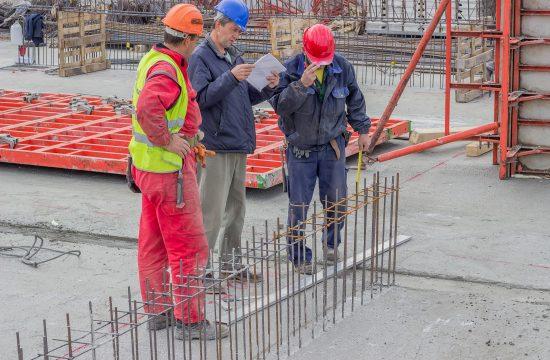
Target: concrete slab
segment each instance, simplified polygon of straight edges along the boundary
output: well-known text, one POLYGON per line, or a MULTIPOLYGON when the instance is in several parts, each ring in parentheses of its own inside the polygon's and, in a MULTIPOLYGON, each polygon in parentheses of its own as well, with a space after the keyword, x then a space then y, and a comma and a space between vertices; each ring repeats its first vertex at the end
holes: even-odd
POLYGON ((546 10, 550 8, 550 1, 548 0, 524 0, 522 3, 522 8, 529 10, 546 10))
POLYGON ((518 140, 521 144, 535 146, 541 146, 550 147, 550 122, 549 127, 533 126, 518 126, 518 140))
MULTIPOLYGON (((541 38, 546 38, 550 37, 550 26, 547 26, 548 19, 547 16, 542 16, 539 15, 535 16, 522 16, 521 27, 521 31, 522 35, 527 36, 541 38)), ((548 5, 545 9, 549 9, 548 5)))
POLYGON ((550 57, 550 44, 538 44, 540 45, 526 46, 522 47, 520 54, 520 58, 521 64, 526 65, 548 65, 548 60, 550 57))
POLYGON ((519 113, 520 117, 524 119, 543 120, 550 120, 550 100, 533 100, 529 101, 520 103, 519 109, 519 113))
MULTIPOLYGON (((136 270, 137 272, 136 250, 83 244, 60 243, 47 241, 44 246, 58 250, 80 250, 83 254, 78 258, 71 256, 60 258, 35 268, 23 264, 17 259, 0 256, 0 281, 3 285, 3 290, 0 296, 3 305, 0 314, 0 359, 16 359, 15 332, 20 330, 26 359, 42 348, 41 339, 42 319, 46 319, 52 337, 64 338, 67 334, 62 331, 65 324, 65 314, 69 313, 76 328, 85 329, 89 323, 88 300, 93 302, 95 311, 108 312, 108 297, 112 295, 114 305, 127 309, 127 287, 132 286, 132 297, 138 296, 136 270)), ((4 232, 0 228, 0 246, 31 245, 33 237, 4 232)), ((35 257, 40 258, 46 254, 43 250, 35 257)))
MULTIPOLYGON (((546 72, 524 72, 526 71, 520 73, 520 88, 530 91, 540 93, 550 93, 550 73, 546 72)), ((548 60, 546 64, 550 63, 548 60)))
POLYGON ((342 321, 315 340, 308 339, 309 343, 292 355, 290 359, 310 360, 337 359, 428 359, 440 360, 453 359, 500 359, 504 360, 531 359, 545 359, 550 357, 550 347, 546 340, 550 335, 550 296, 548 292, 529 291, 438 280, 405 277, 400 279, 400 286, 382 295, 380 299, 356 311, 353 316, 342 321))
POLYGON ((550 154, 537 154, 535 155, 531 155, 520 158, 520 161, 528 170, 546 171, 550 172, 550 154))

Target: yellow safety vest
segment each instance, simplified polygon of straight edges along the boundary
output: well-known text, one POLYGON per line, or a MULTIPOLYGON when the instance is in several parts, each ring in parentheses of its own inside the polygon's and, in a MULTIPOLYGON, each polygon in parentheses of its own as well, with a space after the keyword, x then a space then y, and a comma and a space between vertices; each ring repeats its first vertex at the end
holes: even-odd
MULTIPOLYGON (((137 120, 136 113, 132 117, 133 136, 129 145, 129 150, 133 161, 133 165, 140 170, 157 173, 169 173, 179 171, 182 167, 182 158, 178 155, 168 151, 161 147, 156 146, 151 143, 137 120)), ((170 134, 175 134, 179 132, 183 125, 187 111, 188 101, 188 94, 185 79, 178 65, 170 56, 152 49, 141 60, 137 69, 137 76, 133 92, 133 105, 136 110, 137 104, 141 91, 144 87, 148 71, 152 66, 160 61, 164 61, 172 65, 176 71, 178 83, 181 89, 179 97, 177 101, 173 107, 165 113, 165 117, 170 134)))

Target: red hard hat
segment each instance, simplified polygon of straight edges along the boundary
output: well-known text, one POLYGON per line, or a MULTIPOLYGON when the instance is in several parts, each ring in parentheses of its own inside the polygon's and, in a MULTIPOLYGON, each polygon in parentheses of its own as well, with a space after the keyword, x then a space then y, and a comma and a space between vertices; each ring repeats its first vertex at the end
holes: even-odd
POLYGON ((305 29, 303 36, 303 48, 306 55, 311 62, 317 65, 328 65, 332 63, 335 51, 335 43, 333 34, 330 28, 322 24, 317 24, 305 29))

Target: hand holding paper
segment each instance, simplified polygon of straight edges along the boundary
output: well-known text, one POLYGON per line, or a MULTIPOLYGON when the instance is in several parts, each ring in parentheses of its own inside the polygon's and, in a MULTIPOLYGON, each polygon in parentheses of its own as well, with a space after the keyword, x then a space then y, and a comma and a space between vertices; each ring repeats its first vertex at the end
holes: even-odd
POLYGON ((280 78, 278 73, 274 72, 272 72, 272 74, 267 76, 266 78, 268 82, 268 86, 273 89, 277 87, 279 83, 280 78))
POLYGON ((254 68, 249 76, 248 75, 247 81, 259 91, 260 91, 268 85, 272 85, 276 86, 278 83, 278 75, 276 76, 273 74, 279 74, 287 69, 271 54, 266 54, 259 59, 254 65, 254 68))

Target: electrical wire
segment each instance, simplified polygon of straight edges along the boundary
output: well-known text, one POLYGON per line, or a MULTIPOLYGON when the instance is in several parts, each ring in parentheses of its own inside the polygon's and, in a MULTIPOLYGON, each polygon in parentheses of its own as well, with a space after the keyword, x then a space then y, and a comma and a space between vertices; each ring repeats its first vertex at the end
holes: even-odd
POLYGON ((63 251, 44 247, 44 239, 36 234, 32 246, 0 246, 0 256, 12 257, 19 258, 25 264, 36 268, 40 265, 51 261, 66 255, 73 255, 78 257, 81 255, 81 251, 77 250, 63 251), (53 253, 55 254, 43 260, 35 260, 35 257, 40 251, 53 253), (23 252, 23 254, 19 253, 15 253, 16 251, 23 252))

